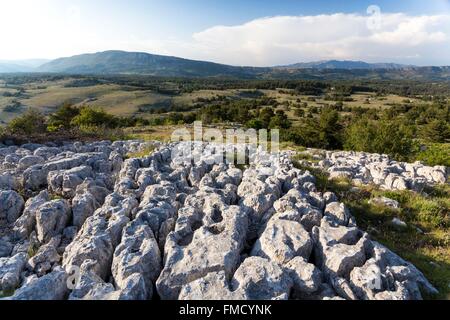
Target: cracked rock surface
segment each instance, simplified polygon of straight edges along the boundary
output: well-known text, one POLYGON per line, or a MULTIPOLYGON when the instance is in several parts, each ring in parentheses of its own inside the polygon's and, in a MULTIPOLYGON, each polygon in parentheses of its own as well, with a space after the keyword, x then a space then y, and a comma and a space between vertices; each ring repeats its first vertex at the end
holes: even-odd
MULTIPOLYGON (((371 240, 368 234, 359 229, 350 211, 330 192, 323 194, 316 190, 314 176, 309 172, 294 168, 287 151, 278 156, 267 154, 261 148, 250 154, 249 165, 243 166, 216 162, 223 149, 236 152, 237 145, 226 145, 194 143, 153 144, 155 151, 141 158, 129 158, 128 155, 145 150, 151 144, 138 141, 92 142, 38 145, 0 146, 0 292, 9 299, 19 300, 36 299, 110 300, 183 299, 422 299, 422 293, 436 293, 435 289, 418 269, 380 244, 371 240), (193 147, 192 154, 181 153, 193 147)), ((333 175, 374 183, 390 189, 416 188, 421 185, 446 182, 446 168, 392 162, 384 156, 356 153, 327 153, 319 164, 333 175)))

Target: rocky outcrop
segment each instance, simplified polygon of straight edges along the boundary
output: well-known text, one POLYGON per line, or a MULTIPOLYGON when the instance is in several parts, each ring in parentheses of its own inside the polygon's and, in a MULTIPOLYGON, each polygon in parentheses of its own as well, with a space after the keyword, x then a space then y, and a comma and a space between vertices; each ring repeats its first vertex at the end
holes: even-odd
POLYGON ((273 300, 288 299, 293 283, 289 274, 276 264, 266 259, 258 257, 251 257, 244 260, 229 283, 224 272, 212 273, 208 274, 207 276, 189 283, 182 288, 179 298, 183 300, 223 299, 238 300, 273 300))
MULTIPOLYGON (((236 205, 228 205, 218 193, 212 193, 203 197, 204 201, 202 208, 188 207, 180 209, 175 231, 169 234, 166 243, 164 252, 165 266, 157 282, 158 293, 162 298, 171 299, 176 299, 182 286, 211 272, 223 271, 227 276, 231 276, 236 269, 240 260, 240 256, 244 245, 247 227, 247 215, 236 205)), ((186 202, 192 200, 187 198, 186 202)))
MULTIPOLYGON (((269 154, 260 149, 246 148, 249 162, 245 167, 216 162, 225 150, 235 153, 243 145, 194 143, 155 144, 157 150, 141 158, 127 158, 128 153, 144 150, 149 144, 137 141, 102 142, 12 146, 0 148, 0 291, 14 293, 9 299, 138 300, 153 299, 422 299, 422 292, 435 293, 435 289, 418 269, 381 245, 371 240, 369 235, 359 229, 349 209, 332 193, 317 192, 314 176, 310 172, 294 168, 289 153, 269 154)), ((415 188, 422 183, 439 183, 443 181, 442 168, 429 168, 416 164, 395 163, 383 156, 354 153, 326 153, 319 165, 329 170, 331 176, 344 176, 367 183, 375 183, 391 189, 415 188)), ((395 202, 388 199, 372 199, 379 205, 395 208, 395 202)))
POLYGON ((20 253, 10 257, 0 258, 0 290, 5 291, 12 291, 16 289, 19 285, 21 280, 21 274, 25 267, 26 263, 26 254, 20 253))
POLYGON ((292 221, 281 219, 271 219, 262 234, 256 242, 251 253, 252 256, 260 256, 276 262, 282 265, 297 257, 301 257, 308 260, 310 256, 313 247, 313 243, 308 233, 301 224, 300 222, 292 221))
POLYGON ((419 162, 411 163, 400 162, 393 160, 388 155, 372 154, 363 152, 343 151, 335 152, 309 149, 305 152, 313 155, 318 162, 308 164, 318 167, 327 171, 332 179, 341 177, 350 179, 356 184, 373 184, 388 190, 405 190, 407 189, 419 191, 426 185, 443 184, 447 182, 448 174, 448 169, 444 166, 426 166, 419 162))
POLYGON ((111 270, 116 288, 131 299, 147 300, 151 298, 153 293, 153 285, 157 279, 161 271, 162 263, 161 259, 162 257, 156 240, 150 227, 144 222, 136 220, 131 222, 124 228, 121 242, 115 250, 111 270), (141 284, 136 290, 135 283, 141 284))
POLYGON ((11 252, 12 252, 13 246, 10 242, 5 239, 0 239, 0 258, 6 257, 10 256, 11 252))
POLYGON ((11 190, 5 191, 0 191, 0 224, 10 224, 15 222, 20 216, 24 207, 24 201, 22 197, 15 191, 11 190))
POLYGON ((22 238, 28 238, 31 233, 34 229, 36 224, 36 213, 38 208, 42 205, 50 200, 50 197, 46 189, 36 196, 29 198, 25 204, 25 208, 23 212, 21 217, 15 221, 13 229, 17 237, 22 238))
POLYGON ((61 257, 58 252, 57 249, 61 241, 61 236, 56 236, 50 240, 50 242, 44 245, 39 248, 35 255, 28 260, 28 264, 33 271, 37 276, 43 276, 54 267, 56 267, 58 262, 60 262, 61 257))
POLYGON ((69 222, 70 218, 71 212, 70 206, 66 200, 54 200, 52 201, 46 202, 38 207, 36 210, 36 225, 37 237, 40 242, 47 242, 53 237, 58 235, 62 233, 62 232, 69 222))
POLYGON ((25 282, 22 287, 17 290, 13 296, 8 299, 15 300, 61 300, 66 299, 69 292, 67 284, 67 275, 65 271, 60 268, 56 268, 55 270, 48 274, 39 278, 35 276, 31 276, 25 280, 25 282))

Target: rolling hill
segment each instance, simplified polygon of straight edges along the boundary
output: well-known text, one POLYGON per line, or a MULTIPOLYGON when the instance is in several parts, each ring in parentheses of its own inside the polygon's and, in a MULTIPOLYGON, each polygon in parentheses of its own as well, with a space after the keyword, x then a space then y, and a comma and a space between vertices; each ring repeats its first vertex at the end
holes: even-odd
POLYGON ((45 63, 49 62, 49 60, 39 59, 34 59, 30 60, 17 60, 13 61, 7 60, 0 60, 0 73, 15 73, 30 72, 34 72, 36 68, 45 63))
POLYGON ((348 70, 359 69, 402 69, 415 66, 410 66, 401 64, 389 63, 369 63, 362 61, 350 61, 346 60, 342 61, 336 60, 328 60, 324 61, 320 61, 303 63, 298 63, 281 67, 281 68, 294 69, 303 69, 307 68, 318 69, 344 69, 348 70))
POLYGON ((209 62, 192 60, 175 57, 136 52, 112 51, 106 51, 97 53, 79 55, 67 58, 62 58, 54 60, 41 66, 37 71, 42 72, 72 73, 83 74, 142 74, 158 76, 208 77, 219 76, 248 77, 253 77, 259 73, 267 72, 271 69, 269 68, 237 67, 209 62))
POLYGON ((33 70, 33 68, 32 68, 14 63, 4 62, 0 62, 0 73, 15 73, 28 72, 32 72, 33 70))

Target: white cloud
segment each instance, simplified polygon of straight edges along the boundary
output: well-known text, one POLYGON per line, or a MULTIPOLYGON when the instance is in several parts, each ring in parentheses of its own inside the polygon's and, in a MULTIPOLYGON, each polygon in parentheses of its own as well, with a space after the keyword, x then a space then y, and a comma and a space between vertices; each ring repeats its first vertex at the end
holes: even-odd
POLYGON ((336 59, 363 60, 371 62, 393 62, 429 65, 450 64, 450 14, 434 15, 411 16, 401 13, 382 14, 379 18, 363 14, 346 14, 342 13, 307 16, 280 16, 260 18, 240 25, 230 26, 215 26, 194 34, 188 39, 165 37, 164 29, 157 32, 150 30, 136 34, 124 23, 101 19, 85 8, 69 5, 67 1, 41 0, 38 5, 35 0, 18 0, 16 1, 0 1, 0 59, 53 58, 89 52, 117 49, 132 51, 140 51, 238 65, 268 66, 315 60, 336 59))
MULTIPOLYGON (((186 57, 186 50, 191 57, 238 65, 273 65, 327 59, 358 59, 370 61, 393 61, 407 63, 429 63, 450 64, 450 15, 410 16, 401 13, 380 15, 378 28, 368 28, 368 16, 363 15, 338 13, 329 15, 303 16, 282 16, 262 18, 235 26, 216 26, 193 35, 191 43, 182 46, 186 57)), ((172 45, 165 46, 175 53, 183 53, 172 45)))

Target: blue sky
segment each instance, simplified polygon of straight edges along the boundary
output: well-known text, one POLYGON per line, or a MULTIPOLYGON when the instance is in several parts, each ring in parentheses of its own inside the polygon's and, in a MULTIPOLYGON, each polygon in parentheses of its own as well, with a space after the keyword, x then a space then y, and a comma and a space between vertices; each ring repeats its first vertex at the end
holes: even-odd
POLYGON ((104 0, 90 1, 86 0, 78 1, 69 1, 61 0, 69 4, 78 5, 88 11, 93 11, 104 17, 109 17, 123 21, 116 23, 136 32, 149 33, 157 33, 161 36, 179 37, 188 35, 216 25, 235 25, 259 18, 272 16, 313 15, 339 13, 355 13, 366 14, 366 9, 373 4, 377 4, 384 12, 401 12, 414 15, 431 14, 436 14, 449 9, 449 0, 369 0, 349 0, 345 1, 327 0, 229 0, 158 0, 104 0))
POLYGON ((164 1, 146 0, 93 0, 1 0, 0 5, 0 31, 3 40, 0 49, 0 60, 36 58, 51 58, 112 49, 166 54, 238 65, 274 65, 331 58, 373 61, 388 61, 426 65, 437 65, 450 64, 450 0, 407 1, 363 0, 339 1, 317 0, 280 0, 276 1, 258 0, 168 0, 164 1), (373 4, 380 10, 380 20, 370 20, 374 15, 366 10, 373 4))

